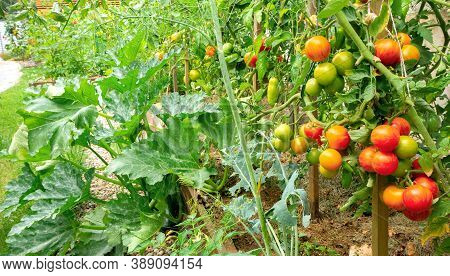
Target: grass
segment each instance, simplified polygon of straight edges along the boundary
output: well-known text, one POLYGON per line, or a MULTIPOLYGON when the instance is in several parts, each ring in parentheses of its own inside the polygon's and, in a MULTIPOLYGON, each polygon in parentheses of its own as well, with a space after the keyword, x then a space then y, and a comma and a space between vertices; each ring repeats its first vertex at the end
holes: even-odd
MULTIPOLYGON (((18 127, 22 122, 22 118, 15 112, 23 106, 24 92, 28 86, 28 84, 33 78, 39 68, 25 68, 22 70, 23 75, 17 84, 4 92, 0 93, 0 149, 4 149, 7 148, 14 134, 18 127)), ((0 159, 0 202, 3 200, 5 192, 4 188, 7 183, 19 174, 23 164, 19 162, 15 162, 0 159)), ((5 239, 12 225, 16 223, 23 214, 24 210, 19 210, 9 218, 5 219, 0 214, 0 254, 5 253, 6 249, 5 239)))

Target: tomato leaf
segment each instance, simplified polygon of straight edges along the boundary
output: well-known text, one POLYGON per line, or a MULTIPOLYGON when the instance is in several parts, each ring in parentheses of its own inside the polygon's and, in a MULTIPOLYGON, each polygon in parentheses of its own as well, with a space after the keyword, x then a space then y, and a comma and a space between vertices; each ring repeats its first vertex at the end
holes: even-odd
POLYGON ((389 8, 388 4, 384 3, 383 4, 380 13, 373 21, 370 25, 369 28, 369 34, 373 37, 377 36, 380 33, 385 29, 389 21, 389 8))
POLYGON ((370 135, 370 131, 367 127, 363 126, 358 129, 350 130, 349 133, 351 140, 360 143, 364 143, 368 141, 370 135))
POLYGON ((256 63, 256 67, 258 75, 258 79, 261 83, 263 79, 268 70, 269 64, 267 51, 263 51, 258 54, 258 59, 256 63))
POLYGON ((431 176, 431 175, 433 172, 433 160, 431 155, 432 154, 428 152, 426 153, 421 155, 418 161, 422 169, 427 176, 431 176))
POLYGON ((349 1, 350 0, 330 0, 327 4, 323 10, 322 9, 318 15, 318 18, 326 18, 331 16, 335 14, 341 10, 348 5, 349 1))
POLYGON ((341 182, 343 187, 346 188, 348 188, 350 185, 352 178, 352 172, 351 172, 347 170, 343 170, 342 173, 342 182, 341 182))

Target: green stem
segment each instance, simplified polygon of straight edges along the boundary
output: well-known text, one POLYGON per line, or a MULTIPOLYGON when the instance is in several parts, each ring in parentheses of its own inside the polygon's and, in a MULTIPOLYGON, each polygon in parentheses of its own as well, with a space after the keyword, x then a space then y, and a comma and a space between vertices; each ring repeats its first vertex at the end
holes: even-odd
MULTIPOLYGON (((100 174, 96 173, 94 173, 94 176, 100 179, 104 180, 108 182, 122 186, 124 185, 119 181, 114 179, 112 179, 110 178, 100 174)), ((75 167, 86 172, 88 169, 79 164, 76 163, 67 159, 61 158, 64 161, 69 163, 75 167)))
POLYGON ((270 256, 270 237, 267 229, 266 220, 264 213, 259 190, 257 190, 257 183, 247 145, 242 127, 241 119, 234 94, 232 89, 231 82, 224 55, 222 37, 220 25, 217 8, 215 0, 210 0, 211 15, 214 25, 214 31, 217 43, 219 61, 224 83, 232 111, 233 118, 234 120, 245 161, 252 185, 260 222, 261 226, 261 229, 265 247, 265 254, 270 256))
POLYGON ((436 4, 442 5, 448 7, 450 7, 450 3, 442 0, 431 0, 427 2, 432 2, 436 4))

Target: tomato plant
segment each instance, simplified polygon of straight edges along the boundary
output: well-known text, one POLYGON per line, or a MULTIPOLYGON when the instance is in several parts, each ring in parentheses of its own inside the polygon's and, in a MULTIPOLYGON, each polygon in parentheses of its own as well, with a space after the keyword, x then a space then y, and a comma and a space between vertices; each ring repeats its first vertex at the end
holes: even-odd
POLYGON ((240 222, 239 228, 215 230, 218 244, 245 230, 254 241, 254 255, 299 255, 301 243, 299 227, 307 227, 311 217, 306 184, 323 180, 313 178, 318 172, 333 184, 340 183, 346 192, 335 196, 351 195, 339 210, 353 212, 355 217, 370 214, 373 188, 384 181, 391 184, 383 191, 381 201, 415 222, 427 219, 422 239, 441 242, 448 226, 448 171, 450 146, 448 121, 448 46, 450 38, 445 34, 440 45, 434 41, 434 28, 447 34, 448 24, 439 12, 448 6, 438 1, 425 1, 412 18, 408 9, 418 1, 350 2, 335 0, 317 2, 313 13, 306 1, 194 1, 181 1, 135 1, 109 9, 99 1, 80 1, 55 7, 49 15, 39 14, 30 1, 21 1, 10 15, 18 18, 7 26, 16 52, 43 64, 43 77, 51 77, 50 84, 33 89, 19 113, 23 120, 8 148, 2 149, 1 156, 25 164, 21 175, 6 186, 5 200, 0 205, 1 215, 8 219, 18 208, 30 208, 30 212, 9 230, 7 242, 11 254, 144 254, 149 246, 177 235, 179 248, 186 244, 215 240, 195 230, 196 235, 177 232, 193 221, 204 223, 201 218, 185 217, 185 188, 194 189, 200 198, 209 198, 233 223, 240 222), (104 199, 91 192, 92 182, 100 179, 119 189, 114 198, 104 199), (80 148, 101 163, 92 165, 74 158, 71 153, 80 148), (78 214, 79 207, 92 204, 94 209, 78 214), (52 190, 62 195, 55 199, 52 190))

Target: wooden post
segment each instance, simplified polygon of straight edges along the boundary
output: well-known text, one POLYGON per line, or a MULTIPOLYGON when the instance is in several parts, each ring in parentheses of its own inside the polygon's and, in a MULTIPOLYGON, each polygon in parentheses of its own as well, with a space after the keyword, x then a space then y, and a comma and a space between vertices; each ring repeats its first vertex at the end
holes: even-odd
POLYGON ((184 63, 184 72, 185 70, 184 82, 186 86, 186 88, 187 90, 190 82, 189 75, 189 52, 188 47, 186 44, 184 63))
POLYGON ((388 216, 389 214, 387 206, 382 202, 381 197, 383 191, 386 186, 387 182, 387 178, 384 176, 377 175, 375 182, 373 186, 372 195, 372 256, 388 256, 388 216))
MULTIPOLYGON (((259 22, 257 20, 255 16, 254 18, 253 31, 253 35, 255 39, 259 34, 261 30, 261 26, 259 22)), ((258 89, 258 77, 256 72, 255 70, 255 74, 253 76, 253 89, 255 93, 258 89)), ((255 53, 256 51, 258 49, 255 49, 255 53)))
MULTIPOLYGON (((312 165, 309 167, 308 186, 308 196, 311 213, 311 219, 316 219, 320 218, 319 199, 319 174, 318 165, 312 165)), ((309 16, 317 14, 317 9, 316 2, 312 0, 308 1, 307 9, 309 16)), ((314 111, 313 114, 317 118, 317 111, 314 111)), ((316 99, 310 99, 313 101, 316 99)))

